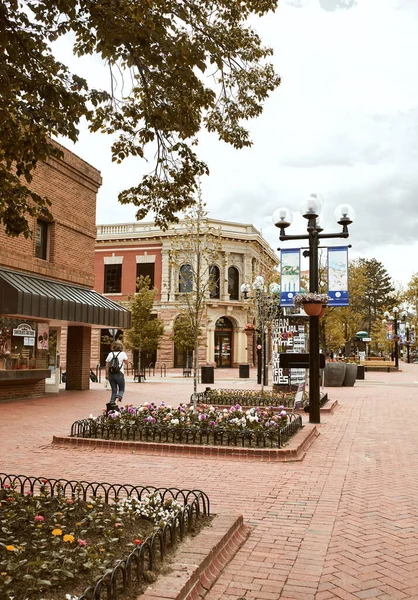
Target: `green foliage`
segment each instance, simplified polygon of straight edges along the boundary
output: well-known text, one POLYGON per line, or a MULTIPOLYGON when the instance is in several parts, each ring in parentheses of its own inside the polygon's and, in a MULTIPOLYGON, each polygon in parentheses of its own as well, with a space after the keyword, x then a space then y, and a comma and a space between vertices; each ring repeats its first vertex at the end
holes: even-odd
MULTIPOLYGON (((177 348, 185 352, 189 352, 194 350, 195 342, 195 338, 189 315, 185 312, 181 312, 174 322, 171 337, 177 348)), ((199 339, 201 336, 201 331, 199 328, 199 339)))
POLYGON ((129 306, 132 316, 132 328, 124 332, 124 341, 128 348, 136 350, 140 352, 150 353, 158 349, 162 337, 164 333, 164 326, 161 318, 153 318, 152 311, 157 290, 154 288, 150 288, 151 281, 149 277, 140 276, 137 281, 137 293, 130 300, 129 306))
POLYGON ((369 333, 375 320, 383 317, 384 310, 393 306, 395 301, 393 295, 395 289, 390 276, 382 263, 374 259, 359 259, 359 264, 364 266, 364 271, 367 281, 362 304, 364 317, 364 325, 369 333))
POLYGON ((194 204, 198 178, 208 172, 208 166, 198 158, 194 150, 199 132, 203 127, 236 148, 248 147, 252 143, 243 122, 261 115, 263 102, 281 81, 267 61, 273 50, 263 46, 259 37, 248 24, 254 15, 261 16, 277 8, 278 0, 118 0, 95 2, 88 0, 4 0, 0 5, 0 51, 2 58, 0 74, 0 222, 5 222, 7 233, 30 235, 26 215, 35 214, 49 201, 30 191, 30 182, 36 163, 60 152, 50 142, 50 137, 60 135, 77 141, 79 120, 85 116, 91 130, 117 135, 112 147, 112 160, 119 163, 129 156, 144 158, 149 154, 156 157, 153 169, 135 186, 119 194, 120 203, 132 203, 138 207, 137 218, 142 219, 151 210, 155 211, 155 222, 165 228, 168 222, 177 220, 176 213, 194 204), (49 44, 67 33, 72 34, 74 53, 79 56, 96 54, 109 66, 111 93, 90 89, 87 81, 72 73, 52 56, 49 44))

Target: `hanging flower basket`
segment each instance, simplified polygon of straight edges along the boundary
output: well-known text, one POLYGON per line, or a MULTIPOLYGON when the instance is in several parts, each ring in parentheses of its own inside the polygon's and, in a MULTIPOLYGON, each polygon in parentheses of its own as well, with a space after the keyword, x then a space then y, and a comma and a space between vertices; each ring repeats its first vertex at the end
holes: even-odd
POLYGON ((322 310, 322 305, 318 303, 304 303, 303 305, 303 309, 307 315, 312 316, 320 316, 320 314, 322 310))
POLYGON ((320 318, 324 317, 326 310, 326 304, 325 306, 321 306, 321 310, 318 316, 320 317, 318 318, 320 318))
POLYGON ((322 310, 325 312, 325 308, 328 303, 329 298, 327 294, 318 293, 314 292, 308 293, 301 293, 297 294, 294 298, 294 305, 297 306, 302 307, 306 313, 310 316, 319 316, 322 310))

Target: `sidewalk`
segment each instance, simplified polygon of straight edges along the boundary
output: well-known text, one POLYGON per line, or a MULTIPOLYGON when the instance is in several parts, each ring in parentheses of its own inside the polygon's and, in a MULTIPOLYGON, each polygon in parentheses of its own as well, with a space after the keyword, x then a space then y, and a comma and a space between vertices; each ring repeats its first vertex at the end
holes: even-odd
MULTIPOLYGON (((209 494, 213 514, 220 510, 241 513, 252 528, 252 534, 223 572, 208 595, 206 600, 238 600, 244 598, 259 600, 353 600, 376 598, 388 600, 418 599, 418 365, 401 363, 402 373, 366 373, 367 379, 351 388, 331 388, 326 391, 340 404, 334 414, 324 417, 319 427, 321 434, 311 447, 303 462, 289 463, 232 462, 180 457, 163 457, 51 446, 52 435, 68 434, 71 423, 79 418, 100 413, 109 395, 103 384, 94 384, 88 393, 62 392, 59 396, 0 404, 0 470, 4 472, 53 477, 200 489, 209 494)), ((147 400, 187 402, 193 390, 193 379, 171 378, 164 381, 148 380, 144 383, 128 383, 125 401, 136 404, 147 400)), ((255 381, 222 379, 216 372, 216 387, 239 387, 257 389, 255 381)))

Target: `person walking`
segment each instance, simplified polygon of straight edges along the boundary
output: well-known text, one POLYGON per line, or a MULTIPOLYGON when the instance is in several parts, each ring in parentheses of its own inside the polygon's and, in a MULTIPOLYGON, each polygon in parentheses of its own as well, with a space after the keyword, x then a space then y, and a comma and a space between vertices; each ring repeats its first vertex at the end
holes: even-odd
POLYGON ((111 350, 106 359, 105 375, 111 386, 111 397, 106 410, 115 410, 116 406, 116 400, 122 401, 125 389, 124 366, 127 362, 128 357, 124 351, 122 343, 120 341, 116 341, 111 345, 111 350))

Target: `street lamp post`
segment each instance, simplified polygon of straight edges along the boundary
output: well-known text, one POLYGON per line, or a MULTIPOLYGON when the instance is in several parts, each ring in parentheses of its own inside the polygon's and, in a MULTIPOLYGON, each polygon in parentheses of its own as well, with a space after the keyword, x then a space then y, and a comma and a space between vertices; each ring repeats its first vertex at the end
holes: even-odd
MULTIPOLYGON (((308 220, 307 235, 287 235, 284 230, 292 224, 293 214, 286 208, 278 208, 273 215, 273 222, 280 230, 280 241, 301 240, 308 240, 309 246, 309 292, 318 293, 319 282, 318 267, 318 253, 319 239, 349 238, 348 227, 354 220, 354 212, 352 207, 347 204, 339 205, 335 210, 334 214, 338 223, 342 226, 342 231, 337 233, 324 233, 318 218, 323 205, 323 198, 317 194, 311 194, 300 208, 302 216, 308 220)), ((309 422, 314 423, 320 423, 320 379, 319 316, 309 316, 309 422)))
POLYGON ((406 322, 406 338, 407 358, 407 363, 410 364, 410 326, 409 322, 406 322))
MULTIPOLYGON (((396 305, 392 309, 393 315, 390 314, 389 311, 385 311, 384 316, 386 317, 381 321, 386 324, 387 320, 393 322, 394 326, 394 333, 393 337, 394 341, 394 350, 395 368, 399 370, 399 348, 398 325, 400 320, 398 316, 400 310, 396 305)), ((403 311, 400 315, 402 321, 405 321, 406 317, 406 312, 403 311)), ((408 354, 409 356, 409 349, 408 354)))
POLYGON ((268 384, 268 371, 266 367, 266 334, 268 334, 268 327, 279 314, 280 310, 280 286, 276 283, 272 283, 269 288, 270 295, 268 294, 264 279, 260 274, 254 280, 251 286, 247 283, 242 284, 240 289, 245 300, 251 299, 254 300, 256 311, 256 323, 261 343, 261 363, 259 371, 258 383, 261 383, 262 388, 268 384), (252 286, 254 293, 253 297, 249 295, 252 286))

